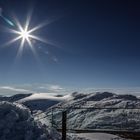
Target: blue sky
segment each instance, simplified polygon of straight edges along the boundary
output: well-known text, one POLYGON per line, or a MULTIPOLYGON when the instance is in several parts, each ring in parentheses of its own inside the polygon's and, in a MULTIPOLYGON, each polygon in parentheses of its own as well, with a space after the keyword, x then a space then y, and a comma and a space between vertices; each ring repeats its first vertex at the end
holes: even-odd
MULTIPOLYGON (((55 0, 52 1, 48 0, 19 0, 0 0, 0 7, 2 8, 4 16, 14 22, 13 13, 24 26, 28 12, 33 9, 32 18, 30 24, 30 29, 43 22, 51 23, 36 31, 35 35, 47 40, 52 43, 45 44, 39 41, 32 40, 33 46, 38 55, 38 60, 33 54, 27 43, 24 46, 21 57, 17 59, 16 56, 20 44, 20 40, 3 48, 4 43, 15 37, 15 35, 8 32, 6 28, 17 30, 17 27, 10 27, 1 17, 0 19, 0 83, 1 87, 10 87, 28 90, 29 89, 23 85, 29 84, 34 90, 33 86, 38 85, 38 89, 42 85, 56 85, 63 88, 68 91, 71 89, 87 89, 91 88, 102 89, 132 89, 137 91, 140 86, 140 54, 139 56, 140 48, 139 34, 140 28, 140 6, 139 2, 121 0, 117 1, 107 0, 107 1, 73 0, 68 1, 62 0, 59 1, 55 0)), ((49 88, 45 91, 50 91, 49 88)), ((1 92, 7 92, 2 90, 1 92)), ((39 91, 37 88, 35 91, 39 91)), ((44 88, 43 92, 45 92, 44 88)))

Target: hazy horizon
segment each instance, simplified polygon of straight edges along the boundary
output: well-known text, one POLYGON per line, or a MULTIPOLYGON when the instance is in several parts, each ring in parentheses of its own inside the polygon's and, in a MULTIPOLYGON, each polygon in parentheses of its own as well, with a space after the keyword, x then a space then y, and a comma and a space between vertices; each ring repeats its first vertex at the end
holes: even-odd
POLYGON ((109 92, 119 94, 131 94, 136 96, 140 96, 140 87, 136 87, 122 88, 117 87, 111 88, 107 87, 101 88, 90 87, 86 88, 70 87, 64 87, 60 85, 56 84, 55 85, 51 84, 47 84, 43 83, 45 84, 22 84, 4 85, 0 85, 0 95, 4 96, 11 96, 16 94, 20 94, 37 93, 42 93, 50 95, 63 95, 70 94, 74 92, 85 93, 85 94, 97 92, 109 92))

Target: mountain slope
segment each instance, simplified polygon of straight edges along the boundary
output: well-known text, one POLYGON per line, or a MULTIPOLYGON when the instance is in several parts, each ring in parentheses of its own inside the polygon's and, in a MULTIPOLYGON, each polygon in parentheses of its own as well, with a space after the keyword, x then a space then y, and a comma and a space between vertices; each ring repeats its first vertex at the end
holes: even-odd
MULTIPOLYGON (((140 128, 140 99, 132 95, 119 95, 112 93, 105 92, 99 93, 100 92, 96 93, 86 94, 82 94, 76 93, 72 94, 73 98, 67 102, 68 101, 60 102, 60 103, 53 106, 53 121, 58 127, 61 126, 62 114, 61 116, 62 110, 62 108, 66 108, 64 109, 67 110, 67 124, 69 129, 73 129, 71 128, 78 129, 120 129, 139 130, 140 128), (110 109, 112 108, 117 108, 115 109, 110 109), (105 109, 100 109, 100 108, 104 108, 105 109), (133 109, 133 108, 137 108, 138 109, 133 109), (73 109, 76 108, 78 109, 73 109), (127 108, 129 109, 124 109, 127 108)), ((51 115, 49 111, 49 109, 47 113, 46 111, 46 115, 51 115)))
POLYGON ((30 94, 16 94, 12 96, 6 97, 8 96, 0 96, 0 101, 3 101, 14 102, 27 97, 32 95, 32 93, 28 93, 30 94))

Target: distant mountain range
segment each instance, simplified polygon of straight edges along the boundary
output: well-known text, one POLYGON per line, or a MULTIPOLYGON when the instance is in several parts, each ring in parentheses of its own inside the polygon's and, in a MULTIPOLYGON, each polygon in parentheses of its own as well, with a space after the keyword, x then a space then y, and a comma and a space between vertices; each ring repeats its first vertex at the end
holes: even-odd
POLYGON ((30 94, 16 94, 12 96, 0 96, 0 101, 3 101, 14 102, 27 97, 32 95, 32 93, 28 93, 30 94))

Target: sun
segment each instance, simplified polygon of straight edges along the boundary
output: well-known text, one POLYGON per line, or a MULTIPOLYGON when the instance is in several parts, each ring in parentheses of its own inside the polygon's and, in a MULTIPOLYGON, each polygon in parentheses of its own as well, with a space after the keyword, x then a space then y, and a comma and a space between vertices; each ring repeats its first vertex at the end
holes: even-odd
POLYGON ((25 46, 30 47, 33 53, 36 55, 35 45, 33 45, 33 42, 36 42, 32 40, 34 40, 42 42, 48 44, 50 44, 47 40, 40 37, 34 34, 36 33, 33 32, 36 32, 41 28, 45 26, 46 26, 46 22, 39 24, 39 25, 29 29, 30 24, 31 16, 27 16, 27 19, 24 26, 22 26, 20 22, 19 22, 17 18, 15 18, 16 27, 12 29, 8 29, 8 32, 9 30, 11 34, 12 33, 16 35, 15 38, 14 38, 5 44, 4 45, 4 46, 8 46, 12 44, 17 41, 21 42, 20 43, 18 47, 18 49, 17 56, 21 54, 25 46), (25 44, 26 42, 26 46, 25 44))
POLYGON ((19 22, 17 22, 18 28, 18 30, 12 30, 13 33, 17 34, 17 39, 19 40, 20 39, 21 40, 21 44, 20 47, 24 47, 25 41, 27 42, 30 47, 33 47, 31 41, 32 37, 33 38, 37 40, 42 40, 38 38, 40 37, 35 36, 32 34, 33 30, 31 29, 32 30, 28 30, 29 26, 28 28, 29 24, 26 23, 25 28, 22 27, 19 22))
POLYGON ((19 33, 22 39, 27 40, 29 40, 30 33, 29 35, 28 31, 24 30, 19 33))
POLYGON ((33 25, 36 23, 32 24, 31 21, 32 16, 33 12, 33 9, 30 9, 27 15, 27 18, 24 23, 20 23, 20 22, 16 16, 15 18, 15 14, 13 18, 15 25, 15 26, 11 28, 6 28, 8 32, 14 34, 14 38, 7 42, 3 44, 3 47, 10 46, 12 46, 13 43, 18 42, 14 46, 16 46, 18 50, 17 51, 16 59, 17 59, 22 56, 24 48, 30 48, 31 51, 34 55, 37 60, 39 60, 37 52, 37 45, 41 45, 37 43, 43 43, 50 47, 59 47, 55 43, 47 39, 45 34, 45 38, 40 37, 39 35, 40 33, 42 34, 40 29, 45 27, 55 21, 59 19, 55 18, 57 19, 47 19, 43 22, 42 22, 36 26, 33 27, 32 25, 33 25))

